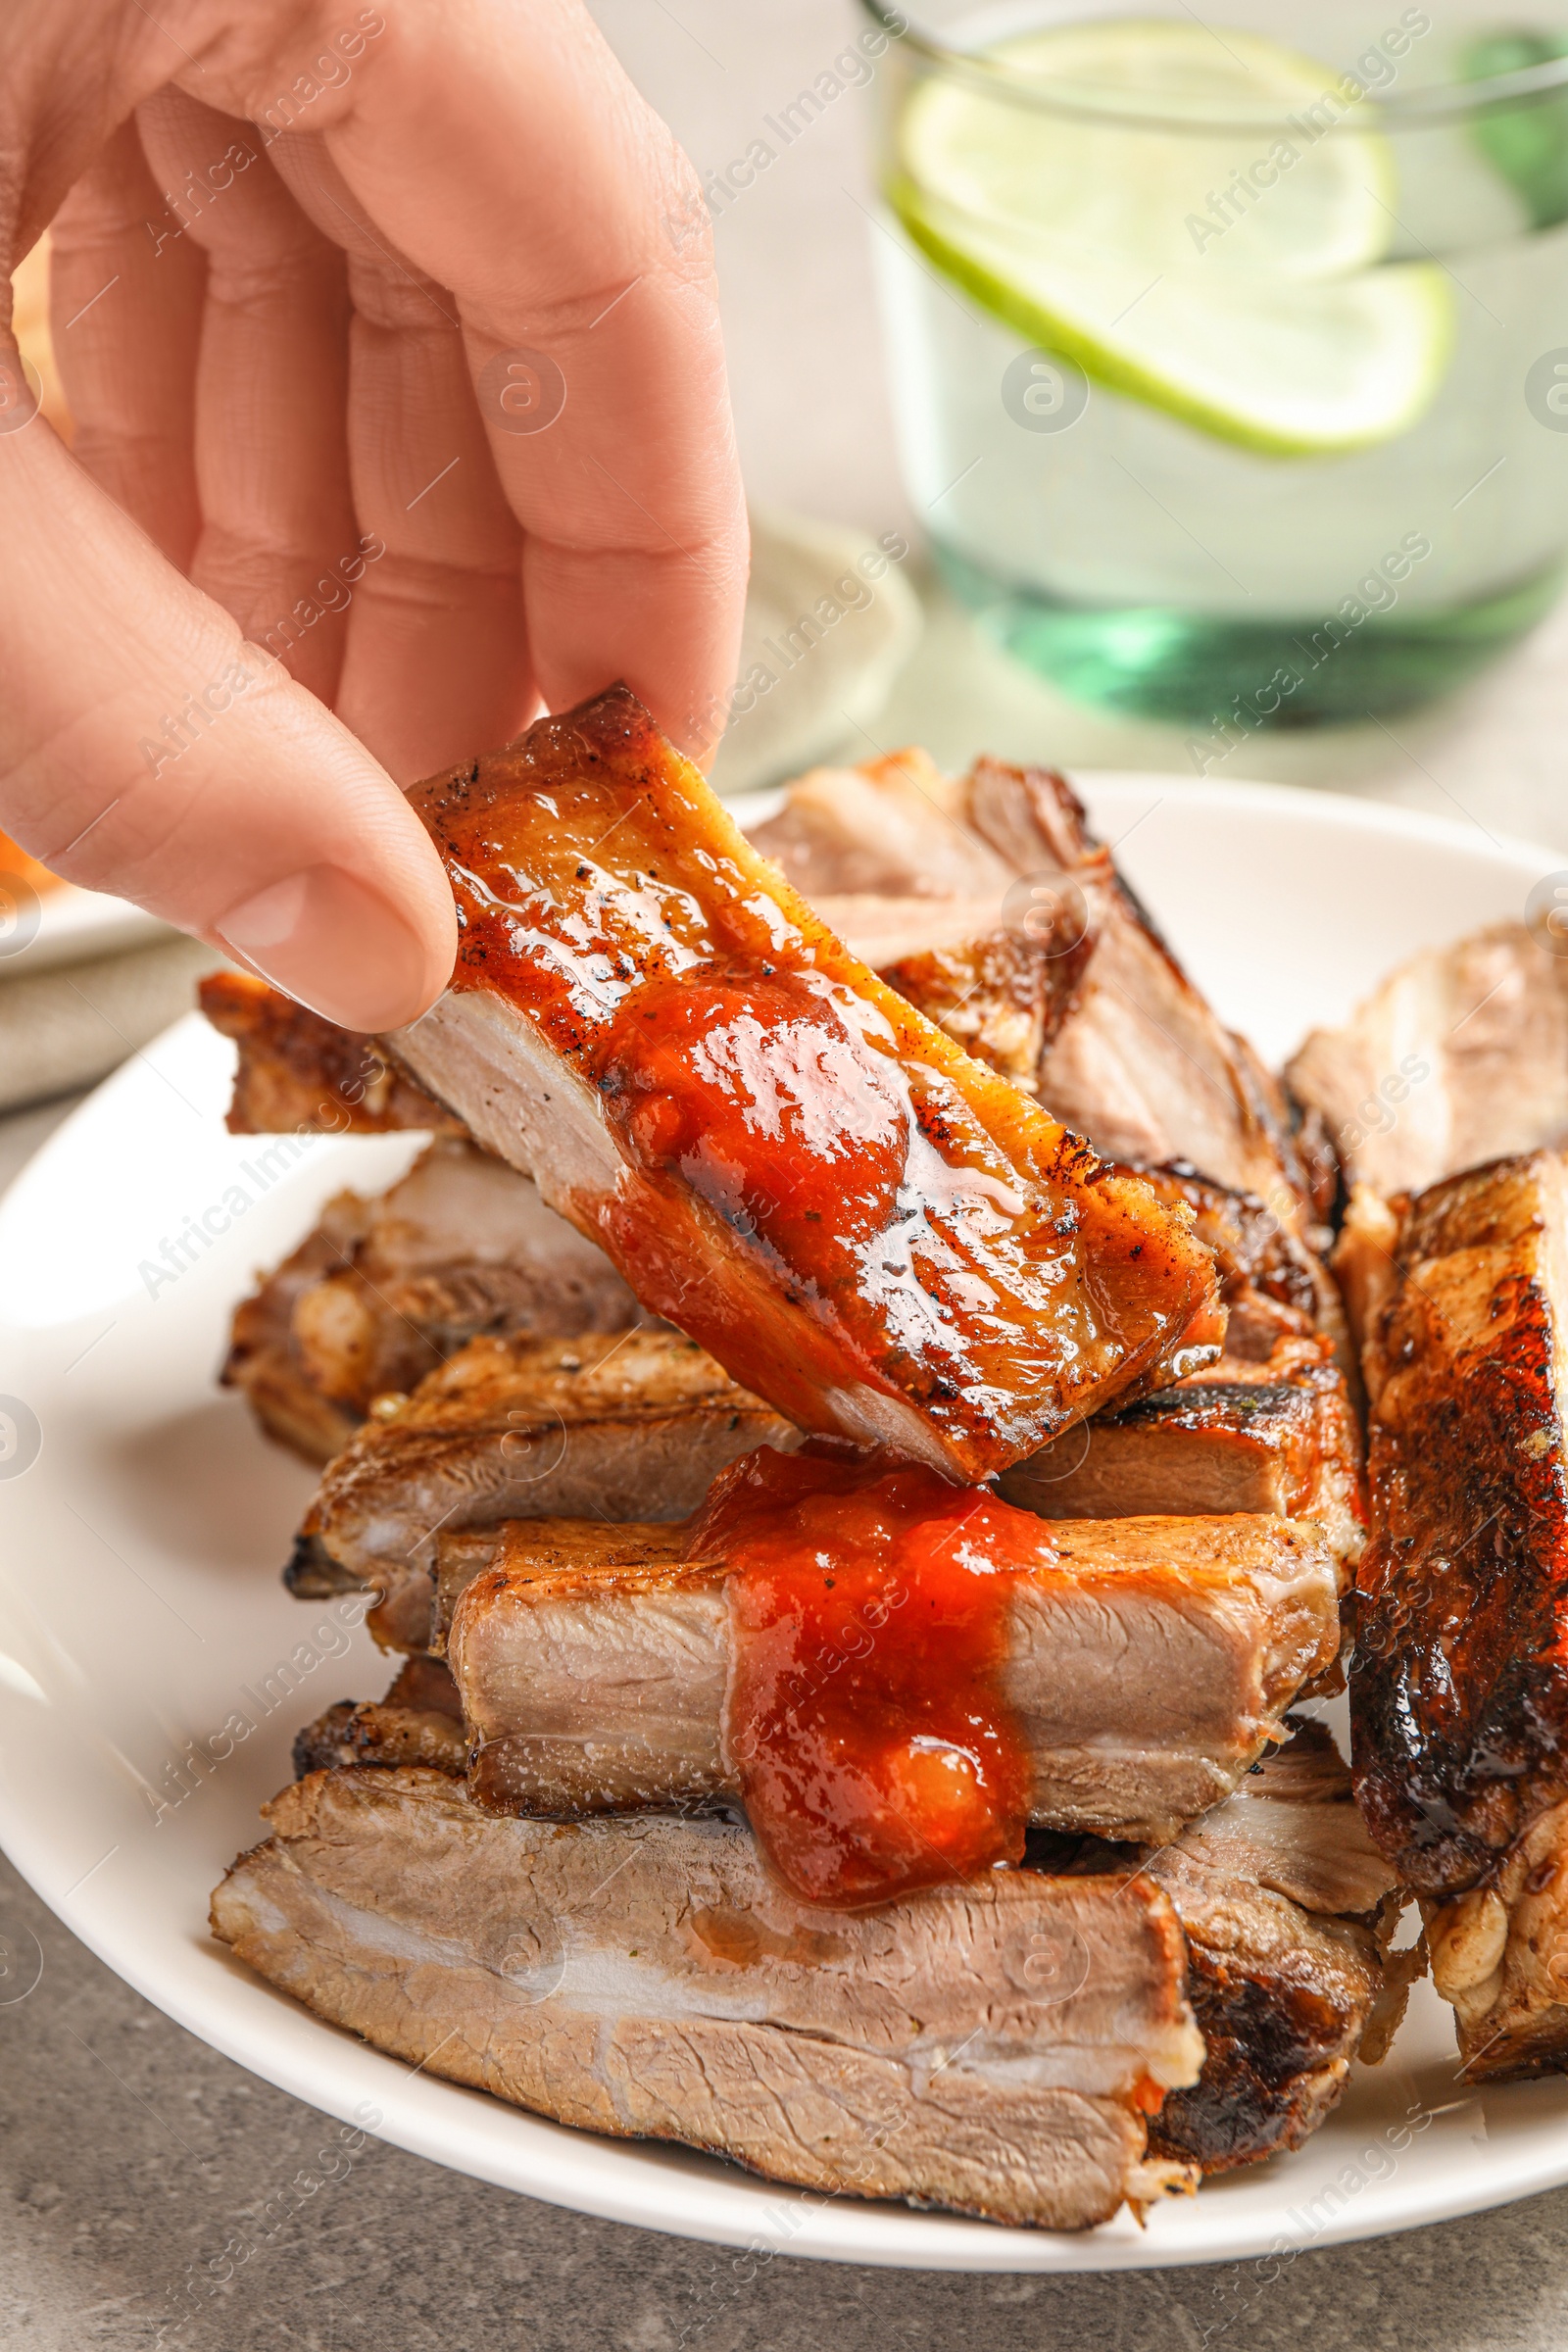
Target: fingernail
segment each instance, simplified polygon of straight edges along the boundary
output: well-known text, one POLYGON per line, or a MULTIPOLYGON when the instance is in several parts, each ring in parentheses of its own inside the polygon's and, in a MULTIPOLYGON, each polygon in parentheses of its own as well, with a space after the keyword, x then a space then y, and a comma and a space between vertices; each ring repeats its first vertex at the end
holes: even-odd
POLYGON ((237 953, 257 973, 324 1018, 346 1028, 368 1031, 390 1029, 416 1018, 429 1000, 427 946, 381 897, 336 866, 321 863, 268 886, 226 912, 212 926, 217 939, 237 953))

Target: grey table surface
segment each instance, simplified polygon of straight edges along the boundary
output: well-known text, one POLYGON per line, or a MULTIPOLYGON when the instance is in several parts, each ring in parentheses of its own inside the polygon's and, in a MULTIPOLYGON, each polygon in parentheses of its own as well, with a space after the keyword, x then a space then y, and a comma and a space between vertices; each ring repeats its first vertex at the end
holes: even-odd
MULTIPOLYGON (((182 2033, 74 1941, 0 1862, 0 2343, 49 2352, 175 2344, 200 2352, 298 2346, 317 2352, 586 2352, 598 2346, 635 2352, 821 2352, 844 2343, 951 2352, 1007 2342, 1076 2352, 1235 2344, 1354 2352, 1386 2347, 1545 2352, 1568 2341, 1568 2191, 1395 2239, 1305 2255, 1274 2282, 1207 2269, 1052 2279, 895 2273, 776 2259, 749 2269, 721 2250, 584 2218, 502 2192, 373 2142, 348 2178, 327 2187, 176 2334, 168 2327, 217 2248, 316 2155, 324 2121, 182 2033)), ((753 498, 863 525, 919 530, 898 481, 870 287, 861 98, 835 102, 723 215, 718 240, 741 446, 753 498)), ((1524 832, 1567 848, 1568 612, 1560 612, 1488 680, 1391 736, 1369 729, 1253 744, 1246 772, 1359 792, 1458 816, 1482 832, 1524 832)), ((857 29, 844 0, 596 0, 606 33, 705 172, 728 163, 857 29)), ((877 730, 883 742, 920 737, 953 761, 984 746, 1091 765, 1168 768, 1182 763, 1174 732, 1111 724, 1071 708, 978 647, 956 616, 936 608, 924 649, 877 730)), ((29 1110, 0 1126, 0 1182, 7 1181, 71 1104, 29 1110)))

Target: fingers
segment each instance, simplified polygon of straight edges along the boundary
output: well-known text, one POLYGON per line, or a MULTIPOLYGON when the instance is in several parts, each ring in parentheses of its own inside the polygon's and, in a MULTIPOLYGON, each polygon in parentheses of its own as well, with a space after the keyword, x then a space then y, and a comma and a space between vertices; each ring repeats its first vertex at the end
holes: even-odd
POLYGON ((352 302, 349 447, 357 513, 372 551, 348 617, 348 652, 337 703, 338 711, 401 782, 411 782, 518 732, 538 708, 522 622, 521 531, 504 496, 475 403, 454 299, 408 268, 369 223, 318 138, 281 138, 270 152, 298 204, 346 250, 352 302))
POLYGON ((74 428, 74 455, 105 491, 149 534, 172 563, 185 568, 194 553, 200 525, 193 444, 196 375, 206 266, 200 250, 182 236, 149 169, 133 124, 125 122, 71 193, 53 224, 50 266, 52 339, 74 428))
POLYGON ((315 124, 375 232, 457 301, 498 475, 526 536, 523 575, 527 642, 538 686, 556 708, 623 675, 677 740, 710 737, 733 677, 744 591, 747 540, 705 218, 689 166, 628 82, 583 8, 557 0, 471 0, 456 13, 446 0, 403 0, 357 59, 352 77, 314 104, 315 124), (489 365, 516 352, 541 352, 560 374, 565 402, 542 428, 500 408, 489 365))
POLYGON ((0 701, 0 824, 67 879, 121 892, 181 927, 221 941, 290 993, 345 1026, 377 1030, 416 1017, 449 979, 457 939, 450 890, 429 840, 389 778, 338 721, 259 649, 244 644, 232 619, 166 564, 139 530, 78 468, 37 417, 0 437, 0 641, 7 647, 7 694, 0 701))
MULTIPOLYGON (((371 1028, 413 1017, 447 979, 456 946, 450 893, 426 838, 375 760, 307 693, 241 641, 234 620, 160 560, 131 514, 177 556, 189 548, 197 477, 209 521, 193 561, 229 606, 265 636, 310 596, 309 572, 365 554, 348 480, 390 527, 351 605, 345 700, 409 772, 519 719, 535 687, 558 707, 623 675, 676 739, 700 749, 734 676, 746 542, 704 215, 688 167, 628 84, 577 0, 401 0, 394 16, 364 9, 317 71, 301 72, 315 18, 295 0, 170 0, 174 22, 88 0, 104 41, 38 118, 19 220, 45 216, 93 130, 172 77, 237 117, 308 112, 379 261, 337 232, 316 241, 259 155, 192 215, 172 274, 152 282, 169 315, 166 425, 153 417, 114 324, 91 326, 76 367, 88 447, 112 491, 99 493, 38 419, 0 435, 0 629, 13 684, 0 705, 0 822, 71 878, 119 890, 185 927, 216 937, 334 1020, 371 1028), (477 401, 459 402, 452 328, 413 318, 399 257, 438 296, 449 286, 477 401), (343 437, 343 265, 326 243, 346 245, 363 317, 355 330, 355 441, 343 437), (211 345, 192 360, 196 247, 203 244, 215 294, 211 345), (521 417, 499 396, 516 366, 555 396, 521 417), (201 382, 190 466, 191 383, 201 382)), ((127 257, 146 190, 120 144, 68 262, 83 283, 63 338, 87 325, 126 270, 86 286, 94 235, 127 257)), ((183 185, 207 130, 227 125, 190 102, 148 108, 148 145, 183 185)), ((330 612, 285 655, 328 688, 338 673, 330 612)), ((152 269, 172 257, 149 236, 152 269)))
POLYGON ((208 265, 195 420, 195 458, 203 522, 190 576, 313 692, 330 703, 337 691, 350 597, 339 567, 359 554, 344 424, 348 375, 348 300, 342 253, 305 218, 275 174, 254 127, 168 88, 139 109, 141 140, 159 186, 175 191, 185 238, 206 254, 208 265))

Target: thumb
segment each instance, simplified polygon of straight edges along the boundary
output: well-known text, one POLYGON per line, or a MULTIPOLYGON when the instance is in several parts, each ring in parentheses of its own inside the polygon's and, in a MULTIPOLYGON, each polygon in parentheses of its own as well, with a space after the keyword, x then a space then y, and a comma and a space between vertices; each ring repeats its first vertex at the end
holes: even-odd
POLYGON ((448 982, 457 948, 452 893, 427 835, 387 774, 349 731, 259 647, 245 642, 223 610, 189 584, 74 462, 29 401, 15 353, 0 352, 12 397, 0 403, 0 664, 8 681, 0 706, 0 825, 58 874, 91 889, 111 891, 221 947, 326 1018, 358 1030, 387 1029, 416 1017, 448 982))

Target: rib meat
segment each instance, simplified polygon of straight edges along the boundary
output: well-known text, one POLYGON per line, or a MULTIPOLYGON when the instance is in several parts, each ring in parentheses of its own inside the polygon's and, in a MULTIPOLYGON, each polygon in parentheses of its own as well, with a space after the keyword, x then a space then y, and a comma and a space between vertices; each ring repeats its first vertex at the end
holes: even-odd
MULTIPOLYGON (((930 923, 968 896, 967 938, 981 936, 986 892, 1013 931, 1060 955, 1087 941, 1091 952, 1045 1042, 1029 1091, 1106 1157, 1141 1164, 1187 1160, 1216 1183, 1257 1196, 1300 1239, 1309 1227, 1306 1188, 1282 1098, 1244 1042, 1226 1030, 1182 970, 1087 824, 1081 805, 1059 773, 981 759, 963 780, 945 777, 921 755, 903 754, 854 771, 818 772, 791 788, 784 811, 754 837, 815 904, 836 906, 846 893, 867 907, 874 893, 912 911, 922 898, 931 904, 930 923)), ((957 944, 950 930, 921 944, 943 948, 957 944)), ((857 940, 874 936, 864 913, 854 924, 857 940)))
POLYGON ((1206 2043, 1200 2082, 1172 2096, 1152 2128, 1152 2142, 1167 2155, 1199 2163, 1206 2174, 1225 2171, 1302 2144, 1337 2102, 1386 1981, 1381 1937, 1396 1893, 1394 1874, 1372 1844, 1353 1803, 1348 1774, 1322 1726, 1302 1722, 1288 1745, 1240 1782, 1234 1795, 1144 1864, 1176 1905, 1188 1941, 1190 1991, 1206 2043))
POLYGON ((1297 1100, 1322 1116, 1348 1179, 1387 1196, 1420 1190, 1484 1161, 1556 1145, 1568 1137, 1568 961, 1544 949, 1524 925, 1510 922, 1469 935, 1447 949, 1424 951, 1390 975, 1342 1029, 1313 1031, 1287 1068, 1287 1081, 1297 1100))
POLYGON ((266 1434, 311 1462, 325 1463, 348 1442, 360 1420, 358 1411, 324 1394, 307 1375, 294 1340, 293 1312, 308 1294, 350 1269, 368 1232, 371 1204, 351 1191, 330 1199, 307 1239, 235 1309, 221 1383, 241 1390, 266 1434))
POLYGON ((1316 1253, 1256 1195, 1226 1188, 1202 1176, 1188 1161, 1173 1161, 1140 1171, 1164 1200, 1190 1208, 1200 1240, 1212 1251, 1226 1317, 1225 1355, 1266 1362, 1282 1338, 1326 1331, 1339 1345, 1343 1329, 1337 1295, 1316 1253))
MULTIPOLYGON (((1038 1569, 1013 1588, 1002 1693, 1018 1721, 1032 1768, 1032 1817, 1053 1826, 1161 1839, 1225 1794, 1281 1727, 1281 1714, 1306 1679, 1330 1666, 1339 1649, 1334 1562, 1318 1531, 1264 1517, 1041 1523, 1038 1569)), ((453 1613, 446 1650, 475 1746, 473 1788, 482 1801, 508 1809, 566 1815, 734 1798, 741 1781, 726 1752, 723 1713, 733 1646, 723 1559, 679 1557, 679 1530, 601 1529, 531 1521, 508 1527, 492 1562, 469 1580, 453 1613)))
POLYGON ((1328 1339, 1318 1336, 1280 1339, 1267 1362, 1231 1359, 1067 1434, 1004 1475, 999 1485, 1005 1499, 1054 1519, 1110 1519, 1127 1515, 1270 1512, 1319 1525, 1337 1561, 1354 1562, 1365 1545, 1365 1515, 1359 1432, 1328 1339))
POLYGON ((1307 1223, 1304 1177, 1296 1157, 1283 1100, 1246 1042, 1223 1025, 1181 968, 1105 850, 1092 835, 1077 798, 1056 772, 980 760, 967 780, 969 824, 1034 885, 1081 892, 1099 939, 1078 1004, 1048 1053, 1040 1077, 1041 1099, 1108 1156, 1143 1163, 1188 1162, 1216 1184, 1260 1198, 1280 1222, 1304 1237, 1307 1223))
POLYGON ((535 1176, 546 1199, 603 1246, 653 1310, 668 1316, 799 1425, 887 1446, 969 1480, 993 1473, 1085 1413, 1206 1357, 1217 1337, 1211 1265, 1184 1218, 966 1056, 851 956, 751 846, 624 688, 540 723, 510 750, 436 778, 414 795, 453 878, 463 935, 452 992, 394 1045, 416 1079, 459 1112, 481 1143, 535 1176))
POLYGON ((526 1515, 682 1518, 697 1507, 720 1468, 764 1442, 788 1450, 799 1433, 732 1382, 694 1343, 670 1332, 630 1331, 616 1339, 587 1334, 575 1341, 476 1339, 386 1415, 368 1420, 327 1469, 301 1531, 288 1579, 301 1595, 371 1586, 382 1597, 367 1622, 383 1646, 422 1651, 428 1647, 437 1537, 526 1515))
POLYGON ((1568 1159, 1544 1151, 1493 1162, 1390 1205, 1392 1277, 1367 1303, 1372 1539, 1358 1573, 1351 1692, 1357 1794, 1375 1838, 1425 1900, 1436 1985, 1456 2005, 1462 2053, 1477 2078, 1568 2069, 1567 1881, 1559 1870, 1568 1809, 1568 1494, 1562 1414, 1568 1351, 1568 1159))
POLYGON ((922 749, 907 748, 855 766, 814 768, 789 785, 780 813, 753 829, 755 843, 813 904, 854 900, 922 906, 940 921, 946 907, 958 904, 991 908, 994 921, 1018 875, 1014 864, 974 830, 968 820, 964 783, 943 772, 922 749))
POLYGON ((332 1766, 428 1767, 462 1779, 466 1770, 467 1750, 460 1698, 450 1673, 437 1658, 408 1657, 382 1700, 375 1702, 339 1701, 302 1731, 294 1740, 293 1759, 297 1778, 332 1766))
POLYGON ((265 1426, 318 1461, 338 1451, 377 1396, 409 1391, 475 1336, 543 1333, 563 1339, 625 1329, 640 1317, 636 1300, 601 1252, 544 1205, 531 1182, 460 1138, 434 1142, 406 1177, 375 1200, 345 1193, 329 1203, 315 1234, 237 1309, 224 1381, 246 1392, 265 1426))
POLYGON ((462 1135, 463 1123, 389 1060, 378 1038, 339 1028, 250 974, 220 970, 203 977, 197 997, 206 1018, 239 1049, 235 1084, 226 1123, 232 1134, 413 1130, 462 1135))
MULTIPOLYGON (((961 941, 951 945, 930 944, 880 966, 884 980, 969 1054, 1030 1097, 1038 1097, 1044 1055, 1075 1006, 1082 978, 1096 945, 1095 934, 1069 917, 1065 922, 967 930, 961 941)), ((837 928, 837 909, 831 901, 820 909, 837 928)))
POLYGON ((1170 1901, 1144 1877, 1053 1879, 1017 1871, 925 1892, 870 1913, 839 1914, 799 1904, 765 1876, 748 1834, 723 1822, 603 1821, 564 1827, 488 1815, 439 1772, 327 1770, 291 1787, 266 1808, 272 1838, 236 1862, 213 1897, 213 1932, 270 1982, 401 2059, 567 2123, 614 2135, 667 2138, 728 2156, 766 2177, 827 2192, 910 2200, 1052 2230, 1090 2227, 1194 2178, 1187 2166, 1146 2158, 1147 2118, 1168 2088, 1195 2081, 1203 2051, 1183 1993, 1183 1941, 1170 1901))

